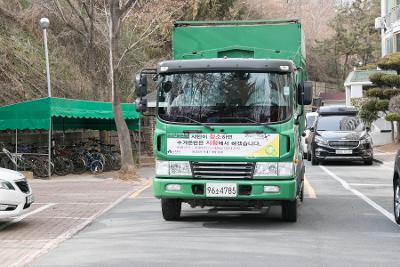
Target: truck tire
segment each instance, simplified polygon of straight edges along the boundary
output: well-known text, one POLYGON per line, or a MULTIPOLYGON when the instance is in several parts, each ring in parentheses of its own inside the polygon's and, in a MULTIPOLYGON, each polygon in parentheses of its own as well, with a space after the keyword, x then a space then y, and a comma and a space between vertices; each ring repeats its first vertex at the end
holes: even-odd
POLYGON ((282 218, 284 221, 291 222, 296 222, 297 220, 297 197, 295 200, 291 201, 286 201, 282 203, 282 218))
POLYGON ((181 201, 178 199, 161 199, 162 213, 164 220, 168 221, 172 221, 177 220, 180 218, 181 210, 181 201))

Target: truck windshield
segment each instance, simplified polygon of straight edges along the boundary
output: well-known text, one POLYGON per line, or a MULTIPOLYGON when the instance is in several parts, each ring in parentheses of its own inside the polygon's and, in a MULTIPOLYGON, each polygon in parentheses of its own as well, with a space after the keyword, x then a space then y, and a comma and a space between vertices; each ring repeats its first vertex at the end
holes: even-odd
POLYGON ((158 95, 158 113, 161 119, 173 122, 180 122, 191 123, 190 119, 203 123, 243 123, 247 124, 262 123, 270 123, 282 121, 287 119, 291 116, 292 110, 292 82, 290 74, 272 73, 226 72, 221 72, 217 73, 195 73, 173 74, 164 76, 162 82, 161 88, 158 95))

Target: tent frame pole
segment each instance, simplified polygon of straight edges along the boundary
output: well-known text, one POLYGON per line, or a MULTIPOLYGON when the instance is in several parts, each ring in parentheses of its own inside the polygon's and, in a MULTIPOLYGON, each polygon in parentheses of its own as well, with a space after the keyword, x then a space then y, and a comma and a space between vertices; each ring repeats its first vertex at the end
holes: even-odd
POLYGON ((48 176, 50 179, 51 175, 51 154, 52 146, 51 142, 52 128, 52 118, 51 116, 49 122, 48 139, 48 176))

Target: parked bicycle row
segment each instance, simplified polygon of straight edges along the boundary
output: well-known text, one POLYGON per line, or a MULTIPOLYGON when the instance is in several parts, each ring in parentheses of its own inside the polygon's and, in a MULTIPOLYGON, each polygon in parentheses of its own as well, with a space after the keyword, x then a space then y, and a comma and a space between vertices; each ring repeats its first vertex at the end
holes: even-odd
POLYGON ((55 174, 61 176, 66 175, 71 173, 76 174, 81 174, 87 171, 97 174, 109 170, 119 170, 121 165, 121 160, 119 152, 114 149, 115 145, 105 144, 96 139, 89 139, 89 142, 81 142, 68 146, 55 145, 52 149, 51 162, 49 165, 48 155, 46 152, 47 147, 41 147, 36 144, 18 146, 15 154, 15 147, 11 144, 1 144, 0 163, 0 167, 25 171, 32 171, 34 176, 41 177, 48 177, 50 167, 51 174, 55 174))

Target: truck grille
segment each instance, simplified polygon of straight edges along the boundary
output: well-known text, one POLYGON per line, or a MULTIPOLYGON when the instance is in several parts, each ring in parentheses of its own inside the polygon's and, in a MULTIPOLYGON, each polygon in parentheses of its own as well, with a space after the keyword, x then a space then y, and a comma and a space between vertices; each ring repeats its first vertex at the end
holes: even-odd
POLYGON ((254 169, 255 164, 250 162, 192 162, 192 167, 194 178, 209 179, 251 179, 253 175, 254 169))
POLYGON ((348 148, 350 149, 355 148, 359 145, 359 141, 329 141, 329 146, 330 146, 334 148, 348 148))
POLYGON ((22 192, 27 193, 29 192, 29 187, 27 182, 25 181, 18 181, 16 182, 15 182, 18 187, 22 192))

